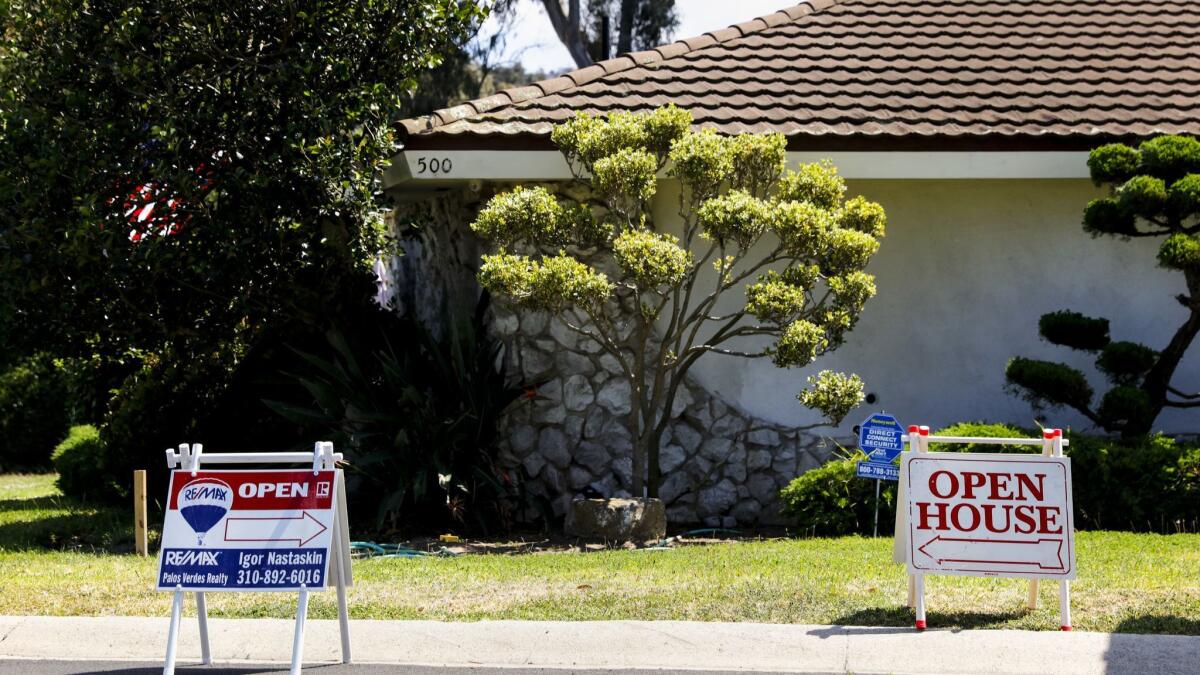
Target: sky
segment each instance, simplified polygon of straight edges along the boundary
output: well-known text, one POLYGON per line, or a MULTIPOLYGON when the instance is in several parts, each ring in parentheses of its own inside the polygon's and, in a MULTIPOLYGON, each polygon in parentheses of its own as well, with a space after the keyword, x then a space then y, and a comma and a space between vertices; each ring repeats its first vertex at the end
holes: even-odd
MULTIPOLYGON (((575 67, 569 54, 557 39, 539 0, 520 0, 502 61, 520 62, 530 71, 554 72, 575 67)), ((797 0, 677 0, 676 5, 680 18, 680 25, 671 41, 694 36, 755 18, 795 4, 797 0)), ((488 21, 483 30, 484 35, 495 31, 494 22, 488 21)))

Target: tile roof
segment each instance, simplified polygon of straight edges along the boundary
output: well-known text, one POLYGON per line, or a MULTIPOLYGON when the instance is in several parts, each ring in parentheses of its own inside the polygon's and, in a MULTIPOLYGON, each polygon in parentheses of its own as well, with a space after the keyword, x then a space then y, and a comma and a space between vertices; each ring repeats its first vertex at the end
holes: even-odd
POLYGON ((646 51, 623 55, 543 82, 506 91, 402 123, 409 147, 497 147, 509 143, 547 145, 550 127, 579 111, 644 110, 671 103, 690 109, 698 123, 727 133, 781 131, 793 147, 843 145, 853 141, 888 145, 994 141, 1039 144, 1073 139, 1082 148, 1102 138, 1142 137, 1162 132, 1200 134, 1200 0, 809 0, 804 3, 735 26, 646 51))

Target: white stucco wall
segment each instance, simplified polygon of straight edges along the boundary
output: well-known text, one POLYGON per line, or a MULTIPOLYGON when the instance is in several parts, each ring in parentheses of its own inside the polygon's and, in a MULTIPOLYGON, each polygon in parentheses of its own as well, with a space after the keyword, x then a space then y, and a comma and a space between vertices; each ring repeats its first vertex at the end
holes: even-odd
MULTIPOLYGON (((751 413, 784 424, 804 424, 814 417, 793 398, 811 372, 827 368, 858 372, 879 401, 851 414, 842 431, 848 430, 870 411, 883 410, 897 415, 903 423, 938 426, 958 421, 981 419, 1086 429, 1091 425, 1078 414, 1063 409, 1037 416, 1028 404, 1004 391, 1004 367, 1013 355, 1064 361, 1087 371, 1099 396, 1109 385, 1093 369, 1094 355, 1075 352, 1039 340, 1036 322, 1043 313, 1064 308, 1110 319, 1113 339, 1138 341, 1160 349, 1184 318, 1184 311, 1172 297, 1183 290, 1182 277, 1154 267, 1158 240, 1091 239, 1079 226, 1082 207, 1100 192, 1085 180, 850 180, 848 195, 861 194, 884 205, 889 216, 888 234, 870 269, 877 277, 878 292, 844 346, 807 369, 784 371, 767 361, 708 355, 692 370, 701 382, 751 413)), ((677 184, 664 182, 654 203, 655 221, 664 229, 678 231, 677 184)), ((1166 432, 1200 432, 1200 411, 1166 410, 1156 425, 1166 432)), ((1200 391, 1200 347, 1194 344, 1174 380, 1181 389, 1200 391)), ((741 298, 731 298, 724 308, 733 309, 741 298)))

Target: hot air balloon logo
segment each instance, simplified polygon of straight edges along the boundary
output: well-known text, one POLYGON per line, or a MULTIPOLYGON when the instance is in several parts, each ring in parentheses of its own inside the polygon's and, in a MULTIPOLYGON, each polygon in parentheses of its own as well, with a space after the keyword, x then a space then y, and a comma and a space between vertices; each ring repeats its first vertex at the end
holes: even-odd
POLYGON ((197 534, 198 545, 202 546, 205 534, 227 514, 233 504, 233 491, 227 483, 213 478, 200 478, 184 485, 180 490, 178 496, 179 511, 183 518, 197 534))

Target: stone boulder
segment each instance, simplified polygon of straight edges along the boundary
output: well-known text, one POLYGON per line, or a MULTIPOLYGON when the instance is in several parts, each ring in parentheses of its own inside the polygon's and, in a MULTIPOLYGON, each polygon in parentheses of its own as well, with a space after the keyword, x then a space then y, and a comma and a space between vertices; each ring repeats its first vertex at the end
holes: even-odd
POLYGON ((596 539, 617 543, 656 541, 666 536, 666 515, 663 501, 656 499, 577 499, 570 504, 565 523, 567 534, 587 539, 596 539))

